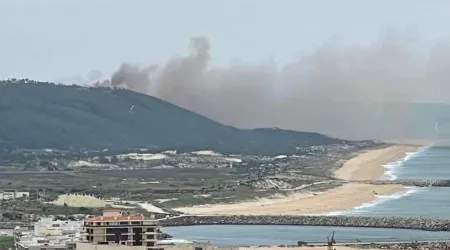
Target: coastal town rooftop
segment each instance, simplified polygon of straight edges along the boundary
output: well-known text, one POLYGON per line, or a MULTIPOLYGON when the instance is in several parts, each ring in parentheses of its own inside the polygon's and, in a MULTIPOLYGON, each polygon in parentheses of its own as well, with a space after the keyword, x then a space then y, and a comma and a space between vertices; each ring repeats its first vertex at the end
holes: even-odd
POLYGON ((133 222, 146 221, 146 222, 151 221, 155 219, 154 215, 152 215, 148 218, 147 218, 142 214, 132 214, 128 212, 124 212, 119 209, 108 207, 106 207, 103 211, 103 215, 101 216, 87 216, 85 219, 85 223, 90 224, 94 223, 98 223, 105 222, 103 223, 113 222, 125 222, 127 221, 133 223, 133 222))

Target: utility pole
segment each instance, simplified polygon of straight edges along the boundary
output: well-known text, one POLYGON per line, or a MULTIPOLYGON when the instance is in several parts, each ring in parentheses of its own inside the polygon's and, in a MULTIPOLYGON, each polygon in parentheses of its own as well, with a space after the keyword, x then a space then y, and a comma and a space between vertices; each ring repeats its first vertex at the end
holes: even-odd
POLYGON ((17 190, 14 190, 13 197, 13 217, 15 221, 16 218, 16 200, 17 190))
POLYGON ((331 237, 327 236, 328 250, 333 250, 333 246, 336 242, 334 239, 334 231, 333 231, 331 239, 329 238, 331 237))

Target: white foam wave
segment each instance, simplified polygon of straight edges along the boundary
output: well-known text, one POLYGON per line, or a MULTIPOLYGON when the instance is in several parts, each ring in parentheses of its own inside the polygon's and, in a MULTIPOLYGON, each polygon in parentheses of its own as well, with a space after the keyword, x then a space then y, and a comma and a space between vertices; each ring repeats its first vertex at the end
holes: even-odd
MULTIPOLYGON (((386 202, 408 196, 414 193, 418 192, 427 188, 428 187, 405 187, 405 191, 398 192, 391 195, 377 195, 375 200, 371 202, 363 204, 350 210, 333 211, 328 213, 320 214, 321 215, 329 216, 346 215, 356 215, 361 213, 372 207, 377 206, 386 202)), ((400 160, 383 165, 386 169, 384 178, 382 179, 395 180, 398 178, 395 174, 395 171, 407 161, 419 156, 432 146, 424 146, 413 152, 407 152, 404 158, 400 160)))
POLYGON ((398 168, 399 167, 403 166, 406 161, 410 160, 419 156, 425 152, 430 146, 422 146, 424 147, 420 147, 417 151, 413 152, 408 152, 404 153, 406 154, 404 158, 400 160, 383 165, 384 168, 386 169, 384 175, 382 179, 392 180, 396 180, 398 178, 396 174, 395 173, 397 172, 398 168))
POLYGON ((377 195, 375 200, 371 202, 365 203, 361 205, 350 210, 335 211, 323 214, 322 215, 330 216, 343 215, 357 215, 362 213, 375 206, 377 206, 386 202, 402 198, 418 192, 427 188, 428 187, 406 187, 405 191, 398 192, 391 195, 377 195))

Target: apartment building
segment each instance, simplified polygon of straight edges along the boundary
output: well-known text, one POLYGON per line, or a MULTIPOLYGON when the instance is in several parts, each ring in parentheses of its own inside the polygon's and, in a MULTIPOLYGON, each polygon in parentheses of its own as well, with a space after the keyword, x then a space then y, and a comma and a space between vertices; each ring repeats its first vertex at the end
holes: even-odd
POLYGON ((32 228, 24 227, 16 227, 13 232, 15 249, 20 250, 74 250, 76 247, 76 243, 80 240, 82 235, 83 223, 78 221, 66 221, 54 220, 51 218, 42 218, 37 222, 36 222, 32 228))
POLYGON ((113 208, 106 208, 103 213, 103 216, 93 217, 95 216, 90 216, 85 219, 84 226, 86 233, 85 240, 90 243, 101 245, 108 244, 113 244, 127 246, 141 246, 146 250, 158 250, 162 248, 157 245, 157 241, 159 233, 159 229, 157 221, 154 217, 150 218, 146 218, 141 214, 137 214, 133 215, 113 208))

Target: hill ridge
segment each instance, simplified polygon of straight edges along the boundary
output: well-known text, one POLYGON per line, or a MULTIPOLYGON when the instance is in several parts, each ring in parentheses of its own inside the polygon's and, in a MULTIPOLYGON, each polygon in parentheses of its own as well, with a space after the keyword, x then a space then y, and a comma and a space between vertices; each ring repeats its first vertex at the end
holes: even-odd
POLYGON ((277 154, 286 153, 295 153, 298 147, 340 143, 344 141, 313 132, 300 132, 288 130, 267 128, 243 129, 224 125, 196 113, 157 98, 129 90, 105 88, 91 88, 74 85, 58 85, 53 83, 32 81, 27 79, 0 81, 0 115, 1 119, 0 132, 0 149, 24 148, 87 149, 98 149, 107 148, 111 149, 144 148, 159 150, 176 149, 180 151, 188 151, 208 149, 223 153, 277 154))

